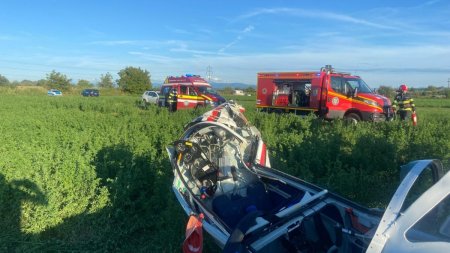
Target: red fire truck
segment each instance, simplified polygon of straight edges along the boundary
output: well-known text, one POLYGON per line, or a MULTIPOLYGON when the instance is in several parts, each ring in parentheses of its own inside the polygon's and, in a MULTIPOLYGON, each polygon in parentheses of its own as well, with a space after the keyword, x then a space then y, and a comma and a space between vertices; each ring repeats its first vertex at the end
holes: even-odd
POLYGON ((168 94, 172 88, 177 91, 177 101, 178 99, 177 107, 178 109, 191 108, 195 108, 201 106, 205 106, 209 104, 215 107, 225 102, 225 99, 218 94, 212 87, 208 82, 198 75, 193 75, 187 74, 184 76, 180 76, 176 77, 172 76, 167 77, 163 85, 162 84, 160 95, 161 93, 160 104, 161 106, 165 105, 168 94))
POLYGON ((359 76, 355 76, 348 73, 343 73, 335 72, 331 65, 327 65, 318 72, 299 72, 257 73, 257 96, 256 107, 263 111, 281 113, 293 113, 303 115, 314 113, 326 119, 330 119, 343 118, 354 122, 362 120, 367 121, 376 121, 389 120, 393 117, 393 113, 390 100, 383 96, 376 94, 359 76))

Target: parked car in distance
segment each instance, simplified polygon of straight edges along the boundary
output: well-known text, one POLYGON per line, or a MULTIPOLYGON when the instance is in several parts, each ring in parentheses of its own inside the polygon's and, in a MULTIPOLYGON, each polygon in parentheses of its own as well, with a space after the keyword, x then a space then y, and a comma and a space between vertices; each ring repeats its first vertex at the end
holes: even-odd
POLYGON ((91 96, 93 96, 98 97, 99 95, 99 90, 95 89, 84 89, 81 94, 81 95, 86 97, 91 96))
POLYGON ((62 96, 62 92, 60 90, 54 89, 50 89, 47 93, 48 96, 62 96))
POLYGON ((159 93, 155 91, 145 91, 142 96, 142 101, 146 104, 153 104, 158 105, 159 99, 159 93))

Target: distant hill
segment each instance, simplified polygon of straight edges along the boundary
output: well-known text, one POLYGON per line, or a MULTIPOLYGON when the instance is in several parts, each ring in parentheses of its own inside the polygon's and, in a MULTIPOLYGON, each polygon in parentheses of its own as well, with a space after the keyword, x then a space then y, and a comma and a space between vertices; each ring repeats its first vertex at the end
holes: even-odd
POLYGON ((211 86, 212 85, 214 89, 222 89, 228 87, 230 87, 234 89, 245 89, 250 87, 255 88, 256 88, 256 86, 252 84, 238 83, 221 83, 211 82, 211 86))

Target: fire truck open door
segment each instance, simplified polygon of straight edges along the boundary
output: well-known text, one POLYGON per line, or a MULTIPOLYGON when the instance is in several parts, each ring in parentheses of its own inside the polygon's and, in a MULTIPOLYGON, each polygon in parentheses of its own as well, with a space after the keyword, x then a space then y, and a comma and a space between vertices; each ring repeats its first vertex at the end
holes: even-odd
POLYGON ((317 108, 318 110, 319 115, 322 116, 326 114, 327 112, 327 106, 326 108, 328 90, 327 89, 327 76, 323 76, 322 78, 317 78, 312 80, 311 85, 310 108, 317 108))

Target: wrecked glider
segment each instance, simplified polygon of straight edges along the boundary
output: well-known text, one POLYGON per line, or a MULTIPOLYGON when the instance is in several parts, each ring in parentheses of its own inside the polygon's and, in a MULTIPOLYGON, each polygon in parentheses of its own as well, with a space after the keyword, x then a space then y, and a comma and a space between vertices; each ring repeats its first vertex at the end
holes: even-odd
POLYGON ((258 130, 249 124, 243 114, 243 108, 233 103, 225 103, 199 117, 189 124, 180 139, 168 148, 171 163, 174 170, 173 192, 187 215, 202 217, 201 224, 204 230, 211 235, 224 252, 398 252, 450 252, 450 173, 443 175, 442 163, 435 160, 421 160, 412 162, 402 167, 402 181, 385 211, 367 208, 317 186, 271 168, 265 145, 258 130), (431 187, 417 195, 417 184, 426 180, 433 182, 431 187))

